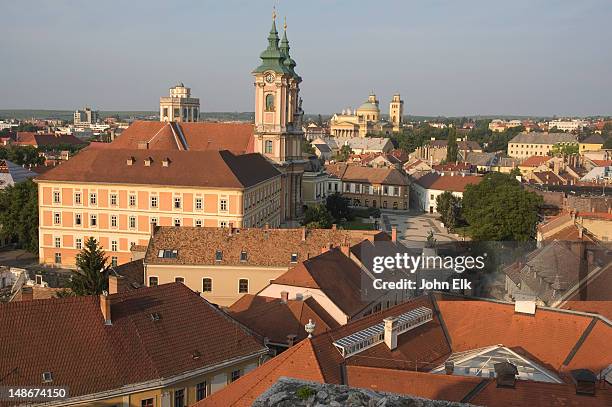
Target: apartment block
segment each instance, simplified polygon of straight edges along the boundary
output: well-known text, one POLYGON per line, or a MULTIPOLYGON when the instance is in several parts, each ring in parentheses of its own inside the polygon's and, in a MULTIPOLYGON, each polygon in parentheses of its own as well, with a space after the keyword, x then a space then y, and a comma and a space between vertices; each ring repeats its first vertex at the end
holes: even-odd
POLYGON ((508 156, 515 158, 525 158, 533 156, 542 156, 549 155, 555 145, 570 144, 578 144, 577 136, 567 133, 542 133, 533 132, 529 133, 520 133, 508 142, 508 156))

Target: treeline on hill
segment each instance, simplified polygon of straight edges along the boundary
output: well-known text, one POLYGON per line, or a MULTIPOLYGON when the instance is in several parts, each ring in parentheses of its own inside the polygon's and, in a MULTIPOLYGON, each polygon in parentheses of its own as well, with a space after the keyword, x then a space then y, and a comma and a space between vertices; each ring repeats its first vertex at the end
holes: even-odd
POLYGON ((499 173, 490 173, 483 177, 482 181, 478 184, 467 186, 462 198, 452 195, 449 191, 445 192, 438 197, 436 209, 446 227, 460 234, 469 235, 472 239, 480 241, 510 241, 525 242, 535 238, 536 228, 538 221, 538 210, 542 203, 542 197, 532 192, 525 190, 517 180, 511 175, 499 173))

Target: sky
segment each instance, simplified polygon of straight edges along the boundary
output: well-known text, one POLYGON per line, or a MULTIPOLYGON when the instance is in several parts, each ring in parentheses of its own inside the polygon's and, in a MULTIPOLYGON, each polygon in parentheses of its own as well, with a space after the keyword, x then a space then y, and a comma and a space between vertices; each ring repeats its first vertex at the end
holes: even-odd
POLYGON ((612 115, 612 0, 332 0, 107 0, 94 2, 54 0, 4 1, 0 29, 0 109, 76 109, 87 105, 100 110, 158 110, 159 96, 166 96, 170 87, 182 80, 200 100, 202 111, 252 111, 254 95, 251 71, 258 65, 260 52, 266 48, 273 6, 277 7, 279 32, 286 15, 292 57, 297 63, 296 71, 302 76, 301 92, 305 113, 332 113, 359 106, 373 90, 379 99, 383 113, 388 113, 388 103, 393 93, 401 92, 406 114, 459 116, 466 115, 612 115))

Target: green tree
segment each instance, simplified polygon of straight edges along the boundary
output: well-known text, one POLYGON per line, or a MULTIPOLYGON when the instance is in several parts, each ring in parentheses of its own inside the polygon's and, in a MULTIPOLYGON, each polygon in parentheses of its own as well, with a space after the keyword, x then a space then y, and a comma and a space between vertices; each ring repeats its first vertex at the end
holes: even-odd
POLYGON ((0 191, 0 236, 11 240, 18 243, 25 249, 33 253, 38 253, 38 190, 36 184, 30 180, 25 181, 8 187, 0 191))
POLYGON ((522 175, 521 171, 519 167, 514 167, 510 172, 509 174, 514 177, 521 176, 523 176, 522 175))
POLYGON ((335 158, 338 161, 347 161, 349 156, 354 153, 353 152, 353 151, 349 145, 343 145, 340 149, 335 158))
POLYGON ((83 250, 77 254, 76 259, 77 270, 73 272, 68 288, 77 296, 92 295, 97 295, 108 289, 108 272, 107 257, 99 244, 92 236, 85 243, 83 250))
POLYGON ((303 225, 309 228, 314 228, 327 229, 331 228, 333 221, 333 217, 324 205, 315 205, 317 206, 308 207, 304 214, 304 218, 302 222, 303 225))
POLYGON ((526 241, 532 239, 535 235, 535 229, 538 222, 538 211, 543 199, 535 193, 524 190, 519 182, 508 174, 490 173, 478 184, 467 186, 463 196, 462 205, 462 213, 469 226, 469 233, 474 240, 513 241, 526 241))
POLYGON ((457 162, 458 148, 456 137, 456 129, 453 127, 449 129, 448 141, 447 144, 447 149, 446 162, 450 163, 457 162))
POLYGON ((452 230, 460 224, 461 199, 453 194, 449 191, 446 191, 436 198, 436 210, 440 215, 441 219, 445 226, 452 230))
POLYGON ((351 220, 352 216, 352 211, 349 205, 349 199, 344 197, 338 193, 334 193, 326 198, 326 208, 335 220, 338 222, 343 219, 351 220))
POLYGON ((579 150, 579 145, 575 143, 570 144, 554 144, 551 150, 551 155, 558 157, 565 157, 578 154, 579 150))

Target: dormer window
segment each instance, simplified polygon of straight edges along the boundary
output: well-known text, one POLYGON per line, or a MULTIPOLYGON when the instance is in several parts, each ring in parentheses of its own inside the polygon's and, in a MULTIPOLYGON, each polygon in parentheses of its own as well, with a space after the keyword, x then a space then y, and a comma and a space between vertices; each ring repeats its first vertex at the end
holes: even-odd
POLYGON ((246 262, 248 258, 247 252, 243 250, 242 252, 241 250, 240 257, 240 261, 242 262, 246 262))
POLYGON ((129 166, 131 166, 135 163, 135 159, 132 155, 132 157, 130 157, 126 160, 126 164, 129 166))
POLYGON ((170 165, 171 161, 171 160, 167 157, 162 160, 162 166, 164 167, 168 167, 170 165))
POLYGON ((53 381, 53 377, 52 372, 48 371, 49 372, 43 372, 42 375, 42 379, 43 383, 49 383, 53 381))
POLYGON ((163 249, 158 251, 158 258, 177 258, 178 254, 178 251, 175 249, 163 249))
POLYGON ((219 261, 218 262, 222 261, 223 257, 223 254, 221 250, 216 250, 215 257, 215 261, 219 261))
POLYGON ((298 255, 297 253, 292 253, 291 256, 291 263, 297 263, 298 255))
POLYGON ((147 157, 144 161, 144 165, 147 166, 151 166, 151 165, 153 161, 152 157, 147 157))

